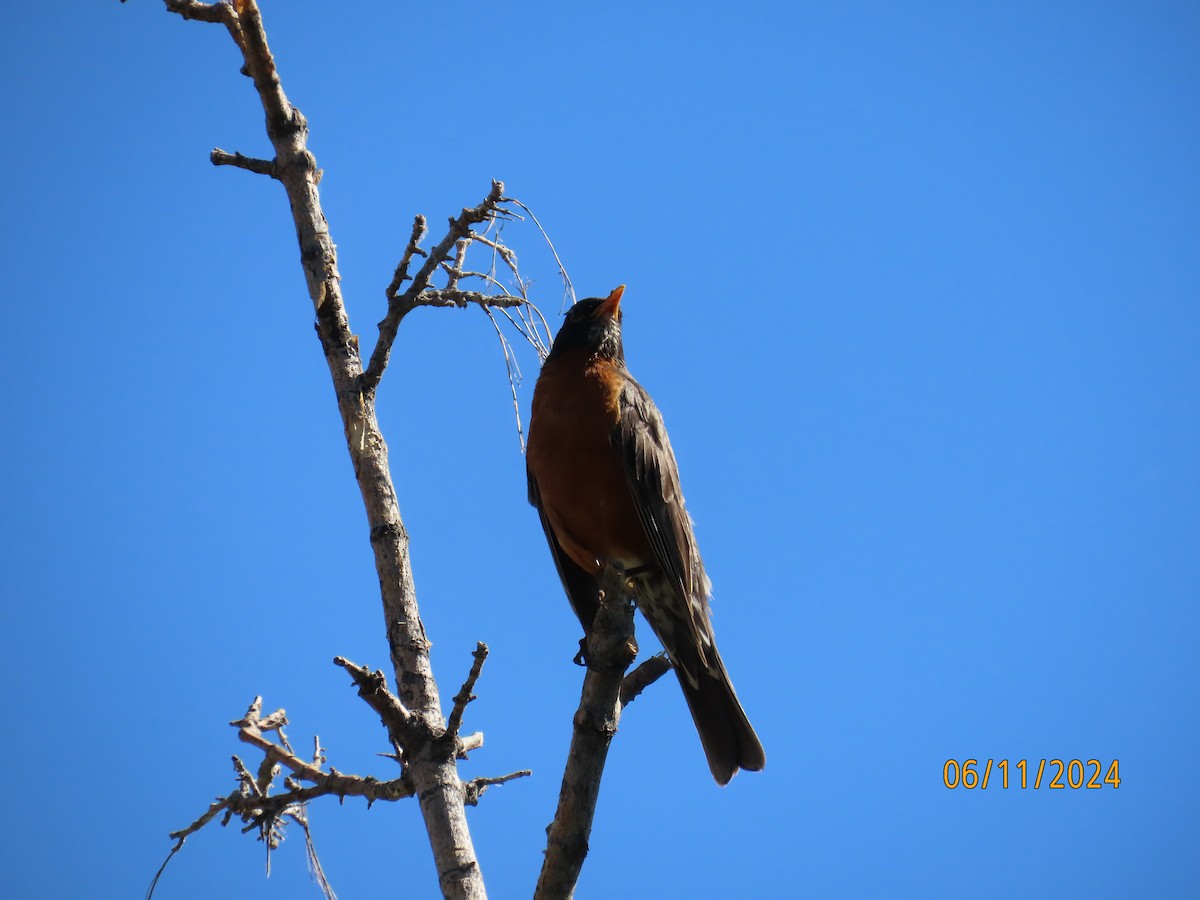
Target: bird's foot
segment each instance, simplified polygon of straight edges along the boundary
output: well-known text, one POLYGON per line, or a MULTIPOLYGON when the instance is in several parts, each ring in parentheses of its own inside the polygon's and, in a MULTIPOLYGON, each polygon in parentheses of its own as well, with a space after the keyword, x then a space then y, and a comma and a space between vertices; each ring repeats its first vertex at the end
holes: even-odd
POLYGON ((573 659, 573 663, 582 667, 588 667, 587 642, 587 636, 579 640, 579 650, 573 659))

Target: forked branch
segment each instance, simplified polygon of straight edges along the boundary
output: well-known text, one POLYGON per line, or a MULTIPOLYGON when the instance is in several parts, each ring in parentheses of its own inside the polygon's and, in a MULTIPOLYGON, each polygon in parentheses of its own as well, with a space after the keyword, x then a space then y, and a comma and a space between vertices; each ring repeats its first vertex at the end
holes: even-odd
MULTIPOLYGON (((475 207, 463 209, 458 216, 449 220, 448 230, 439 243, 427 252, 419 247, 428 230, 424 216, 416 217, 410 238, 385 294, 388 302, 388 313, 379 324, 379 337, 362 378, 362 391, 371 395, 377 388, 387 366, 400 323, 408 313, 419 306, 464 307, 472 303, 486 309, 519 307, 529 303, 522 286, 520 295, 458 289, 458 281, 465 277, 474 277, 494 286, 499 286, 495 278, 484 273, 464 271, 463 265, 469 245, 477 241, 494 248, 497 244, 474 230, 475 226, 514 216, 504 205, 513 201, 504 196, 504 184, 494 180, 488 195, 475 207), (443 290, 433 287, 432 280, 439 271, 445 271, 449 278, 443 290), (414 276, 408 273, 413 257, 419 255, 425 260, 414 276), (405 282, 412 282, 402 291, 405 282)), ((505 247, 505 260, 516 259, 505 247)))

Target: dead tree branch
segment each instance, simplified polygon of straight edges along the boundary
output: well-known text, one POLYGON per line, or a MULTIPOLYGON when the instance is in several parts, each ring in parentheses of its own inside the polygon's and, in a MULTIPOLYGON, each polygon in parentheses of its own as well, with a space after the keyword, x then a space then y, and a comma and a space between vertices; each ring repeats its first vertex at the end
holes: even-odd
POLYGON ((586 640, 587 673, 584 680, 580 704, 574 719, 574 729, 554 820, 549 827, 546 853, 534 896, 535 900, 559 900, 572 896, 585 858, 601 781, 610 743, 617 730, 621 712, 620 692, 625 672, 636 657, 637 647, 634 635, 633 608, 624 573, 610 564, 601 573, 601 604, 586 640))
POLYGON ((525 769, 497 777, 483 777, 474 779, 466 784, 466 803, 471 806, 477 805, 480 798, 489 786, 503 784, 514 779, 532 776, 532 770, 525 769))
MULTIPOLYGON (((395 705, 380 703, 396 721, 388 721, 391 738, 403 737, 404 790, 417 796, 435 859, 441 891, 446 898, 481 898, 486 894, 465 818, 466 790, 456 771, 456 746, 437 740, 446 730, 429 656, 429 644, 420 618, 411 571, 408 536, 402 520, 388 464, 387 446, 377 424, 372 386, 364 385, 357 335, 352 334, 342 296, 336 251, 321 205, 318 187, 320 172, 307 144, 308 125, 302 113, 290 103, 283 89, 255 0, 210 4, 184 0, 165 0, 167 10, 186 18, 223 24, 242 53, 243 72, 251 77, 265 114, 266 130, 275 155, 268 161, 217 154, 212 162, 269 174, 284 186, 295 225, 308 292, 317 316, 316 328, 332 380, 353 469, 365 507, 381 591, 385 625, 398 692, 395 705)), ((454 242, 495 210, 502 196, 502 184, 495 182, 479 213, 467 209, 416 276, 413 287, 421 291, 454 242)), ((225 811, 239 801, 226 797, 225 811)), ((337 781, 339 789, 358 783, 337 781)), ((334 776, 324 773, 325 785, 334 776)))
POLYGON ((622 707, 627 706, 648 687, 672 669, 672 665, 665 653, 659 653, 647 659, 640 664, 623 679, 620 689, 620 700, 622 707))
POLYGON ((406 280, 410 280, 408 269, 414 255, 425 257, 429 256, 419 245, 426 235, 428 230, 425 215, 418 214, 415 218, 410 238, 401 259, 396 268, 391 282, 384 293, 389 299, 393 297, 406 280))
POLYGON ((279 177, 274 162, 245 156, 239 152, 231 154, 219 148, 214 148, 210 155, 210 161, 216 166, 232 166, 274 178, 279 177))
MULTIPOLYGON (((200 817, 186 827, 170 834, 176 843, 155 875, 146 895, 150 898, 167 865, 189 837, 221 815, 221 825, 227 825, 235 815, 245 824, 243 832, 256 831, 270 852, 280 844, 288 821, 298 824, 305 833, 307 850, 316 877, 327 897, 334 897, 313 846, 306 808, 309 801, 322 796, 335 796, 342 800, 348 796, 363 797, 370 807, 377 800, 394 801, 413 796, 413 785, 405 775, 391 781, 380 781, 370 776, 349 775, 332 768, 322 769, 325 758, 319 739, 315 738, 312 761, 304 760, 294 752, 283 730, 288 721, 282 709, 263 717, 261 697, 256 697, 242 718, 229 723, 239 729, 239 739, 263 752, 263 760, 254 774, 238 756, 231 757, 238 784, 230 794, 216 799, 200 817), (284 778, 284 791, 272 793, 275 781, 284 769, 291 773, 284 778), (275 741, 267 736, 275 733, 275 741)), ((472 784, 464 786, 464 802, 477 803, 479 792, 472 784)))
POLYGON ((483 665, 487 658, 489 651, 488 645, 479 641, 473 655, 474 662, 466 680, 459 692, 453 699, 454 705, 447 721, 446 736, 451 739, 457 741, 458 734, 467 705, 477 697, 472 692, 481 674, 483 665))
POLYGON ((346 775, 332 768, 327 772, 321 769, 325 754, 317 742, 312 762, 301 759, 291 748, 282 729, 288 722, 282 708, 266 717, 261 717, 262 697, 256 697, 243 719, 229 723, 239 729, 239 739, 263 752, 265 764, 273 769, 278 765, 289 770, 295 778, 311 784, 311 788, 302 788, 292 777, 287 779, 288 791, 272 796, 267 792, 272 778, 256 785, 255 796, 231 804, 228 808, 238 815, 253 809, 261 810, 260 816, 277 815, 291 805, 304 802, 319 796, 333 795, 338 797, 359 796, 366 798, 370 804, 378 800, 395 801, 412 795, 412 788, 403 777, 385 783, 369 776, 346 775), (279 740, 273 741, 266 736, 275 731, 279 740))
MULTIPOLYGON (((500 227, 505 221, 524 219, 511 209, 518 206, 536 223, 536 219, 525 204, 515 198, 505 196, 503 182, 493 181, 489 195, 476 207, 463 209, 459 216, 449 220, 449 228, 442 240, 427 253, 419 245, 428 232, 425 218, 417 215, 410 238, 386 290, 388 313, 378 324, 379 337, 361 380, 363 393, 373 397, 387 366, 400 323, 409 312, 420 306, 442 307, 476 305, 483 309, 496 325, 492 311, 499 308, 543 360, 548 353, 551 336, 545 318, 528 297, 525 281, 519 272, 516 253, 500 239, 500 227), (490 272, 466 270, 465 263, 470 247, 476 243, 493 250, 490 272), (509 292, 497 277, 496 259, 502 261, 515 280, 516 293, 509 292), (459 288, 462 279, 476 279, 483 282, 487 290, 481 291, 459 288), (408 274, 413 258, 419 255, 425 260, 415 275, 408 274), (446 284, 439 289, 431 281, 440 272, 447 276, 446 284), (486 236, 495 225, 494 237, 486 236), (402 292, 405 282, 412 282, 402 292)), ((515 396, 521 374, 512 359, 506 337, 499 331, 512 391, 515 396)), ((553 245, 538 222, 538 228, 554 256, 567 289, 571 291, 569 278, 553 245)), ((520 434, 520 417, 518 411, 517 426, 520 434)))
POLYGON ((388 688, 385 675, 379 670, 372 671, 340 657, 334 657, 334 664, 345 669, 351 674, 360 696, 380 717, 394 746, 398 748, 414 745, 424 737, 420 724, 416 718, 388 688))
POLYGON ((450 257, 460 241, 473 235, 472 226, 488 221, 501 213, 504 200, 504 184, 493 180, 491 190, 480 204, 472 208, 464 208, 458 217, 450 219, 448 232, 437 245, 427 253, 416 247, 426 231, 422 217, 420 235, 416 223, 404 255, 386 292, 389 312, 379 324, 379 338, 362 379, 363 393, 373 394, 389 361, 390 353, 401 321, 411 310, 421 305, 465 305, 465 303, 426 303, 423 297, 434 275, 450 257), (408 277, 407 270, 412 256, 419 252, 424 258, 424 263, 414 276, 408 277), (402 293, 398 293, 405 280, 411 280, 411 285, 402 293))
POLYGON ((464 308, 471 304, 487 308, 498 308, 505 309, 521 306, 527 302, 524 298, 505 294, 485 294, 478 291, 428 289, 420 295, 419 302, 413 305, 448 308, 454 307, 464 308))
POLYGON ((165 0, 168 11, 178 14, 184 19, 227 24, 225 7, 230 5, 226 3, 204 3, 197 0, 165 0))
MULTIPOLYGON (((261 158, 214 148, 210 162, 268 176, 284 186, 295 227, 308 294, 316 314, 316 331, 329 368, 351 462, 364 505, 377 572, 396 691, 393 695, 384 675, 337 657, 384 725, 402 774, 390 782, 328 770, 318 742, 311 762, 294 753, 283 733, 283 710, 264 717, 258 700, 236 724, 240 739, 264 753, 256 773, 234 758, 238 789, 214 802, 192 825, 173 834, 178 851, 186 837, 221 815, 225 825, 235 814, 272 847, 282 838, 282 828, 288 819, 303 826, 312 852, 305 804, 318 796, 362 796, 369 802, 417 797, 428 833, 443 897, 470 900, 486 896, 463 810, 491 787, 530 774, 527 770, 462 782, 455 761, 483 743, 482 734, 458 735, 488 650, 480 643, 469 675, 445 720, 413 585, 408 542, 388 464, 388 451, 376 419, 375 396, 404 316, 417 306, 483 308, 500 335, 515 406, 520 367, 494 313, 497 309, 545 358, 551 335, 544 315, 531 303, 513 251, 502 240, 504 222, 522 219, 513 208, 524 210, 547 240, 571 299, 574 290, 555 248, 528 206, 504 195, 504 183, 495 180, 483 201, 450 219, 446 235, 428 251, 420 247, 429 231, 424 217, 418 215, 386 293, 389 310, 379 325, 379 338, 366 366, 345 309, 335 247, 319 198, 321 171, 307 145, 308 121, 285 95, 256 0, 207 3, 196 0, 164 0, 167 10, 185 19, 224 25, 242 55, 242 73, 251 78, 263 110, 272 157, 261 158), (466 256, 474 242, 491 249, 491 270, 468 269, 466 256), (510 272, 516 287, 507 289, 497 276, 498 261, 510 272), (284 789, 271 793, 281 772, 284 789)), ((594 641, 594 672, 588 675, 576 728, 578 740, 563 787, 590 784, 591 795, 557 817, 551 847, 586 847, 604 757, 620 711, 621 676, 636 652, 623 586, 614 581, 606 590, 613 600, 605 605, 594 641)), ((573 861, 575 878, 583 857, 573 861)))

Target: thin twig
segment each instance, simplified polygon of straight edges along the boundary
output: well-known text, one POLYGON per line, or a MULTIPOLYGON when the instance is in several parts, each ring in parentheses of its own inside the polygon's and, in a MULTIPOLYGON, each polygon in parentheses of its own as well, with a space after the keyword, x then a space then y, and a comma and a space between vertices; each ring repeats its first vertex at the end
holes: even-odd
POLYGON ((294 814, 293 817, 304 830, 306 855, 311 875, 317 883, 327 900, 337 900, 337 896, 324 871, 315 847, 311 832, 310 824, 306 815, 294 814))
POLYGON ((539 230, 550 249, 557 264, 560 276, 564 283, 564 306, 566 305, 565 301, 568 297, 572 306, 576 301, 576 296, 573 284, 567 272, 551 239, 532 210, 522 202, 514 198, 505 198, 505 202, 509 202, 524 209, 539 230))
POLYGON ((145 900, 152 900, 153 895, 157 885, 167 866, 173 858, 182 848, 185 840, 181 837, 170 851, 156 872, 149 886, 145 895, 145 900))
MULTIPOLYGON (((494 287, 501 291, 504 295, 508 295, 508 291, 502 283, 491 274, 482 272, 457 269, 450 273, 453 275, 453 285, 448 284, 447 287, 456 286, 459 279, 468 278, 477 278, 494 287)), ((521 300, 527 302, 527 297, 522 293, 521 300)))
POLYGON ((206 811, 187 827, 178 831, 170 833, 169 837, 176 839, 178 843, 173 853, 182 846, 185 839, 192 834, 197 832, 211 821, 220 813, 228 808, 230 804, 241 795, 240 788, 224 798, 217 798, 206 811))
POLYGON ((483 244, 491 248, 503 259, 514 275, 519 275, 517 264, 517 259, 515 251, 506 245, 492 240, 481 234, 475 234, 472 239, 475 242, 483 244))
MULTIPOLYGON (((484 309, 494 327, 501 345, 505 361, 519 442, 522 454, 526 451, 517 388, 521 381, 521 373, 510 343, 504 334, 490 309, 484 309)), ((501 310, 507 315, 507 310, 501 310)))
POLYGON ((532 776, 532 770, 521 770, 498 777, 483 777, 474 779, 464 784, 465 798, 465 804, 476 807, 480 798, 490 786, 503 784, 514 779, 532 776))
POLYGON ((477 646, 472 654, 474 661, 467 678, 457 695, 453 698, 454 704, 450 715, 447 720, 446 735, 448 739, 457 741, 463 718, 467 706, 472 700, 476 699, 473 691, 481 673, 489 652, 488 646, 482 642, 477 642, 477 646))
POLYGON ((410 238, 401 259, 394 272, 392 281, 384 292, 389 299, 393 297, 405 281, 410 279, 408 268, 414 255, 427 257, 427 253, 418 246, 428 232, 425 216, 419 214, 414 217, 414 221, 410 238))
POLYGON ((539 358, 539 363, 544 361, 549 353, 552 340, 548 326, 539 309, 531 303, 517 308, 518 319, 514 320, 510 312, 506 308, 500 311, 535 350, 539 358), (528 310, 533 310, 541 321, 542 325, 545 330, 545 336, 538 331, 537 322, 530 317, 528 310))

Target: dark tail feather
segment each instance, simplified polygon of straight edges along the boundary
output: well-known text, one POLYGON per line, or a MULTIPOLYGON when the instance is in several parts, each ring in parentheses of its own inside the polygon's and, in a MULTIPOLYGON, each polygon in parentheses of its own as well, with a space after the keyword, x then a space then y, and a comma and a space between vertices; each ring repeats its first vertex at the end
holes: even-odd
POLYGON ((726 785, 739 768, 752 771, 762 770, 765 764, 765 751, 739 702, 723 663, 718 655, 713 671, 700 670, 698 687, 691 687, 682 671, 676 670, 712 773, 718 784, 726 785))

